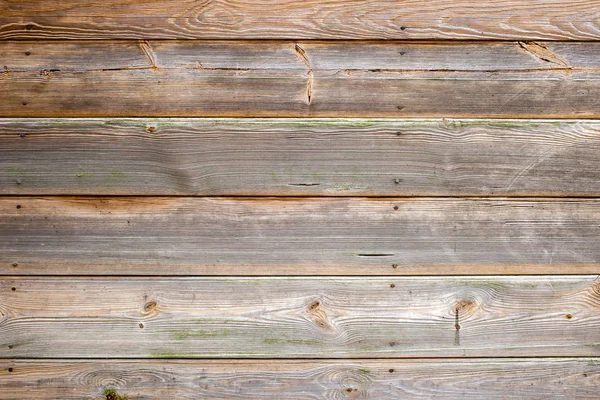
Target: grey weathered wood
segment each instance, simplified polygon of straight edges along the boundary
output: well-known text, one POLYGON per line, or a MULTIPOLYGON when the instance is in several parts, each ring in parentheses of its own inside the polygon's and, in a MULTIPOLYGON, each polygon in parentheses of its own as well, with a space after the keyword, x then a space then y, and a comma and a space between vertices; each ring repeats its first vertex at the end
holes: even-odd
POLYGON ((598 5, 596 1, 536 0, 499 0, 480 2, 469 0, 438 0, 426 2, 411 0, 350 1, 346 0, 318 1, 269 0, 257 3, 246 0, 201 1, 195 0, 182 0, 175 2, 148 0, 108 0, 98 3, 81 0, 61 1, 57 0, 11 1, 4 1, 0 14, 0 38, 67 38, 72 39, 113 38, 236 38, 278 39, 283 38, 332 39, 346 38, 351 39, 431 39, 562 39, 595 40, 600 38, 598 5))
POLYGON ((600 122, 585 120, 570 121, 512 120, 279 119, 0 119, 0 194, 160 195, 379 196, 600 196, 600 122))
POLYGON ((221 358, 320 358, 525 356, 598 356, 600 352, 600 312, 600 282, 595 275, 550 277, 538 276, 521 277, 337 278, 82 278, 5 278, 0 281, 2 319, 0 357, 85 358, 177 358, 198 357, 221 358))
POLYGON ((459 44, 390 42, 342 43, 310 42, 172 42, 168 41, 114 42, 60 42, 0 42, 0 64, 5 66, 2 77, 0 115, 7 117, 178 116, 289 117, 293 116, 352 117, 362 116, 383 117, 443 117, 600 118, 600 43, 583 44, 518 42, 505 43, 459 44))
POLYGON ((153 361, 143 360, 55 360, 5 360, 0 363, 0 400, 92 399, 99 398, 107 390, 114 390, 117 394, 138 400, 163 398, 176 399, 229 399, 233 398, 256 399, 338 399, 343 398, 380 399, 420 399, 432 397, 442 399, 547 399, 589 399, 597 397, 600 374, 600 358, 580 358, 576 359, 528 359, 372 360, 282 361, 227 361, 199 360, 192 361, 172 360, 153 361))
POLYGON ((488 274, 597 273, 600 263, 600 201, 596 199, 451 199, 429 198, 414 199, 290 198, 263 198, 93 197, 2 197, 0 202, 0 270, 2 274, 55 274, 246 275, 385 275, 488 274))

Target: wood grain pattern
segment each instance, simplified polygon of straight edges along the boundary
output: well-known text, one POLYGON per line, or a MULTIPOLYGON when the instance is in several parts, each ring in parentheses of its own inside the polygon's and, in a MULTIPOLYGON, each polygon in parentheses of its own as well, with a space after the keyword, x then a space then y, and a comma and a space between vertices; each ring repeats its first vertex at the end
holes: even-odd
POLYGON ((162 0, 108 0, 101 3, 78 0, 72 0, 66 3, 56 0, 32 1, 6 0, 0 9, 0 38, 58 38, 81 39, 106 38, 201 38, 268 39, 291 38, 320 39, 431 39, 561 39, 598 40, 600 36, 598 3, 594 0, 567 1, 563 0, 494 0, 481 3, 468 0, 437 0, 424 3, 417 0, 380 0, 367 2, 356 0, 305 1, 279 0, 266 0, 259 3, 243 0, 204 1, 182 0, 175 3, 162 0))
POLYGON ((600 43, 582 43, 574 45, 529 42, 466 44, 418 43, 394 42, 390 43, 258 42, 198 42, 142 41, 138 43, 118 42, 58 42, 54 43, 2 42, 0 46, 8 56, 0 59, 0 64, 5 66, 2 76, 0 115, 7 117, 56 117, 151 116, 310 117, 449 117, 600 118, 600 43))
POLYGON ((0 362, 0 400, 20 400, 24 398, 32 400, 72 400, 101 398, 105 390, 114 389, 118 394, 138 400, 162 398, 179 399, 215 399, 222 400, 235 398, 254 399, 336 399, 349 398, 372 399, 420 399, 433 397, 441 399, 534 399, 595 398, 600 380, 600 359, 596 358, 564 359, 382 360, 274 361, 193 361, 171 360, 156 361, 140 360, 129 361, 119 360, 68 361, 6 360, 0 362))
POLYGON ((5 278, 0 281, 2 319, 0 357, 83 358, 180 358, 197 357, 220 358, 314 358, 427 357, 544 356, 599 356, 600 332, 597 328, 600 321, 600 283, 596 275, 550 277, 525 277, 337 278, 97 278, 5 278))
POLYGON ((600 200, 522 199, 508 200, 423 198, 419 199, 285 198, 231 198, 125 197, 121 198, 19 197, 2 197, 0 201, 0 268, 1 274, 50 274, 251 275, 295 275, 486 274, 597 273, 600 259, 600 200))
POLYGON ((504 120, 288 119, 0 119, 0 194, 150 195, 343 196, 593 196, 600 195, 600 122, 588 120, 504 120))

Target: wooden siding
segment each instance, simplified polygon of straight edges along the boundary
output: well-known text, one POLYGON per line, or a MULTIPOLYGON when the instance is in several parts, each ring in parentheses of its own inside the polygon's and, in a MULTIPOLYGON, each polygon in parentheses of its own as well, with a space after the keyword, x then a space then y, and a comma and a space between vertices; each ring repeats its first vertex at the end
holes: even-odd
POLYGON ((600 0, 429 1, 287 0, 108 0, 101 3, 84 0, 0 1, 0 399, 64 400, 215 399, 590 399, 600 397, 600 0))

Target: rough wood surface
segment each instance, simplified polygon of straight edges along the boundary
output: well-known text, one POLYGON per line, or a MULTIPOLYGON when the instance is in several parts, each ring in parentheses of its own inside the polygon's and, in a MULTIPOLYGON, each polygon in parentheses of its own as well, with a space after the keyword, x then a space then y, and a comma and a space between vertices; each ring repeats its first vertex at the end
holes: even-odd
POLYGON ((0 362, 0 399, 5 400, 60 400, 97 399, 110 390, 135 400, 165 398, 172 399, 209 399, 228 400, 233 398, 254 399, 333 399, 354 398, 379 400, 384 399, 484 399, 596 399, 600 380, 600 358, 566 359, 384 360, 272 361, 196 361, 100 360, 86 361, 64 360, 48 361, 26 360, 4 360, 0 362))
POLYGON ((600 263, 600 201, 596 199, 530 199, 514 200, 414 198, 401 199, 305 198, 222 198, 134 197, 111 198, 31 197, 2 197, 0 201, 0 268, 1 274, 44 274, 257 275, 295 275, 486 274, 597 273, 600 263))
POLYGON ((0 65, 4 66, 0 91, 0 115, 7 117, 199 116, 270 117, 283 116, 364 117, 443 117, 600 118, 600 43, 579 43, 574 45, 530 42, 449 44, 392 42, 388 43, 264 42, 173 42, 169 41, 111 42, 0 42, 0 65))
POLYGON ((275 39, 284 38, 329 39, 427 39, 431 38, 452 39, 563 39, 596 40, 600 38, 599 9, 597 0, 496 0, 481 2, 466 0, 439 0, 424 2, 417 0, 379 0, 375 1, 345 0, 318 1, 267 0, 256 3, 246 0, 205 1, 183 0, 172 2, 161 0, 107 0, 100 3, 83 0, 60 1, 56 0, 35 1, 5 0, 0 9, 0 38, 65 38, 74 39, 109 38, 211 38, 243 38, 275 39))
POLYGON ((600 196, 600 122, 589 120, 507 120, 273 119, 0 119, 0 194, 151 195, 356 196, 600 196))
POLYGON ((552 277, 449 277, 411 278, 407 277, 351 278, 133 278, 5 278, 0 281, 2 319, 0 357, 81 358, 178 358, 197 357, 220 358, 281 358, 304 357, 314 358, 425 357, 546 356, 598 356, 600 352, 600 312, 600 282, 597 275, 552 277))

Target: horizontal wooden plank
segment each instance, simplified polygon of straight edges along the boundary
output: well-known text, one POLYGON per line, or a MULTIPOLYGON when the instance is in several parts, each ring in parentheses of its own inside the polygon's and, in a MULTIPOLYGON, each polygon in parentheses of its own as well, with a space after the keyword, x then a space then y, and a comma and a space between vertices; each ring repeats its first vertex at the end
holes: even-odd
POLYGON ((382 360, 306 361, 186 361, 176 360, 154 361, 95 360, 91 361, 64 360, 50 361, 26 360, 0 361, 0 400, 19 400, 25 398, 32 400, 102 398, 111 393, 137 400, 162 398, 193 399, 320 399, 354 398, 369 399, 420 399, 433 397, 441 399, 534 399, 595 398, 600 377, 600 359, 596 358, 572 359, 382 360))
POLYGON ((357 117, 445 117, 600 118, 600 43, 549 43, 521 42, 499 43, 457 43, 353 42, 182 42, 160 41, 122 42, 14 42, 0 42, 0 65, 4 65, 2 76, 0 115, 7 117, 133 117, 137 116, 176 117, 262 117, 357 117))
POLYGON ((600 123, 592 120, 517 120, 275 119, 2 119, 0 123, 0 194, 153 195, 354 196, 600 196, 600 123))
POLYGON ((107 0, 100 4, 83 0, 72 0, 67 3, 56 0, 42 0, 26 1, 11 0, 4 2, 0 14, 0 38, 67 38, 71 39, 114 38, 196 38, 275 39, 279 38, 332 39, 406 39, 471 39, 563 39, 596 40, 600 38, 599 14, 597 1, 583 0, 570 1, 560 0, 497 0, 481 3, 468 0, 437 0, 424 3, 413 0, 380 0, 367 2, 355 0, 308 1, 270 0, 258 3, 245 0, 226 0, 218 2, 202 2, 195 0, 182 0, 175 3, 157 0, 107 0))
POLYGON ((78 278, 64 277, 42 278, 5 278, 0 281, 2 320, 0 327, 0 358, 180 358, 197 357, 220 358, 340 358, 401 357, 598 356, 600 352, 600 313, 600 282, 595 275, 577 276, 477 277, 279 278, 78 278))
POLYGON ((597 273, 600 262, 600 200, 544 199, 503 200, 423 198, 419 199, 287 198, 233 198, 123 197, 119 198, 21 197, 1 197, 0 205, 0 273, 5 274, 39 274, 262 275, 315 275, 464 274, 597 273))

